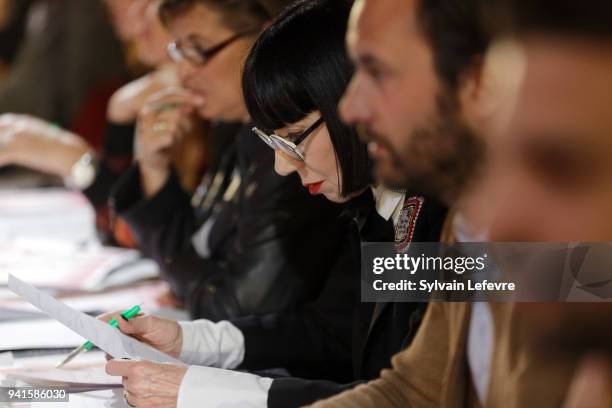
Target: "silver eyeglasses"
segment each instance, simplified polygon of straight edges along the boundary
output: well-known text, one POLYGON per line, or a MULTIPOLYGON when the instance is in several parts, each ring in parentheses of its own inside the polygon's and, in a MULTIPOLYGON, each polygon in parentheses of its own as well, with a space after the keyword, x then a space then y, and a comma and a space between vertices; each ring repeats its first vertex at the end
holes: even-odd
POLYGON ((302 133, 292 142, 275 134, 267 134, 256 127, 252 127, 252 131, 256 134, 270 147, 275 150, 279 150, 296 160, 303 162, 305 160, 304 155, 300 150, 298 146, 311 134, 324 122, 323 118, 321 117, 302 133))

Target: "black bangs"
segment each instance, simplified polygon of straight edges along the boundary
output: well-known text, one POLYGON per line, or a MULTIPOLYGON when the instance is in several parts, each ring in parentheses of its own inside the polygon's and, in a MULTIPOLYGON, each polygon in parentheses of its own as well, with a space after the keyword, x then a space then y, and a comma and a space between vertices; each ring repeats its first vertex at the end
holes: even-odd
POLYGON ((243 91, 247 108, 255 125, 268 131, 280 128, 300 120, 315 110, 326 110, 327 105, 337 106, 347 82, 352 72, 352 67, 345 55, 344 37, 351 2, 340 0, 324 2, 325 6, 321 7, 320 1, 297 1, 284 11, 269 28, 263 32, 252 48, 246 63, 243 78, 243 91))
POLYGON ((303 0, 295 3, 283 12, 259 38, 252 49, 247 60, 243 77, 243 89, 246 106, 254 124, 263 130, 269 132, 300 121, 315 110, 320 112, 328 131, 341 175, 342 195, 346 197, 363 190, 371 181, 371 165, 365 144, 360 142, 354 129, 341 121, 338 111, 338 105, 352 77, 353 67, 345 49, 345 38, 352 1, 344 0, 303 0))
POLYGON ((243 91, 247 108, 254 124, 267 131, 278 129, 302 119, 315 109, 315 104, 301 80, 287 67, 287 61, 281 62, 274 59, 277 53, 272 51, 273 47, 266 45, 264 41, 258 41, 254 47, 261 47, 262 51, 254 48, 246 64, 243 79, 243 91))

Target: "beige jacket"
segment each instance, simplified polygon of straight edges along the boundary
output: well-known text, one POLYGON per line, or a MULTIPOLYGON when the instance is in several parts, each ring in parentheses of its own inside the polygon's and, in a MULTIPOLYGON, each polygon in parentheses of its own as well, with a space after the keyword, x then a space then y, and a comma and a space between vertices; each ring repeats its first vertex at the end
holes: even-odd
MULTIPOLYGON (((472 387, 466 357, 468 331, 471 312, 470 303, 431 303, 418 334, 409 348, 395 356, 392 361, 392 369, 383 371, 380 378, 330 399, 313 404, 313 408, 335 408, 440 407, 480 407, 472 387)), ((531 332, 513 304, 491 304, 494 326, 494 348, 490 382, 486 407, 522 408, 527 407, 560 407, 564 401, 568 386, 574 370, 575 359, 546 359, 542 356, 527 349, 531 332)))

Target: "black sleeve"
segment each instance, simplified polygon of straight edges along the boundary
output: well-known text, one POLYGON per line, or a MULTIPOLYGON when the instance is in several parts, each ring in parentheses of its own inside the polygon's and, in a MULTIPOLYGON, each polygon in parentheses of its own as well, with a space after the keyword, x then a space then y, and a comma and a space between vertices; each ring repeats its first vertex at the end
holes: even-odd
POLYGON ((352 368, 352 331, 354 310, 358 295, 357 289, 359 272, 348 241, 345 237, 345 245, 319 297, 314 301, 303 306, 297 310, 260 317, 251 317, 232 321, 242 332, 245 339, 245 356, 240 369, 257 370, 273 367, 283 367, 293 375, 305 378, 324 378, 342 382, 351 381, 353 377, 352 368))
POLYGON ((209 269, 213 263, 198 256, 191 243, 191 238, 197 226, 189 194, 181 188, 177 175, 173 170, 168 180, 159 192, 149 199, 145 199, 141 187, 139 166, 135 163, 121 178, 114 187, 111 198, 114 211, 127 222, 143 254, 153 259, 159 264, 163 277, 168 281, 176 295, 184 300, 196 272, 209 269))
POLYGON ((9 17, 0 31, 0 63, 8 65, 13 63, 25 38, 28 15, 33 0, 20 0, 11 2, 9 6, 4 6, 9 8, 9 17))
POLYGON ((190 196, 180 188, 176 175, 172 175, 159 193, 147 200, 143 199, 138 168, 134 166, 119 182, 113 195, 115 211, 128 222, 143 252, 158 262, 164 275, 177 295, 184 300, 193 318, 207 318, 214 321, 254 314, 260 315, 294 308, 312 298, 319 292, 331 267, 334 253, 341 243, 337 223, 338 214, 341 208, 319 197, 311 197, 300 185, 296 177, 279 177, 273 167, 274 154, 267 146, 249 134, 246 143, 258 142, 245 147, 249 160, 243 160, 239 167, 242 178, 240 199, 222 203, 209 237, 212 241, 219 235, 216 231, 235 224, 235 230, 205 259, 198 256, 191 241, 193 234, 201 224, 192 207, 190 196))
POLYGON ((363 384, 367 381, 360 381, 344 384, 321 380, 310 380, 288 377, 286 378, 275 378, 268 393, 268 407, 273 408, 297 408, 309 405, 319 400, 325 399, 354 388, 361 384, 363 384))
POLYGON ((292 310, 315 297, 320 291, 334 263, 336 253, 340 246, 344 227, 337 222, 342 207, 332 203, 322 197, 313 197, 303 188, 297 175, 282 177, 274 172, 274 152, 248 131, 237 139, 237 165, 242 179, 238 200, 231 204, 226 204, 216 220, 210 235, 211 241, 218 235, 215 230, 224 228, 231 216, 223 217, 226 212, 237 216, 235 235, 230 245, 226 245, 224 254, 212 253, 219 267, 215 272, 200 275, 196 287, 190 292, 188 304, 194 318, 207 318, 213 320, 246 316, 253 314, 262 315, 284 310, 292 310))
POLYGON ((110 193, 113 186, 122 175, 131 166, 133 157, 134 130, 135 124, 121 125, 108 123, 106 127, 102 149, 99 154, 96 175, 93 184, 82 192, 89 200, 95 208, 98 208, 107 205, 110 193))

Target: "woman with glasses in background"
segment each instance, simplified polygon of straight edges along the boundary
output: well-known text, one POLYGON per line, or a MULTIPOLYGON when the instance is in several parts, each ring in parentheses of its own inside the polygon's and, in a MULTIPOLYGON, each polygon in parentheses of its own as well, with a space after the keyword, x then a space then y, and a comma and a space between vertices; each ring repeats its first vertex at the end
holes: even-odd
MULTIPOLYGON (((106 107, 106 124, 97 124, 90 112, 87 116, 86 128, 94 130, 102 136, 100 141, 84 129, 76 134, 43 120, 28 115, 0 114, 0 167, 7 164, 22 166, 63 178, 69 188, 81 190, 96 208, 97 228, 104 243, 114 243, 112 233, 124 244, 130 243, 125 234, 119 223, 110 224, 108 209, 108 199, 111 187, 132 163, 135 121, 140 110, 151 95, 178 83, 176 67, 169 57, 166 48, 171 39, 159 20, 158 11, 161 0, 116 0, 106 2, 117 33, 126 43, 134 46, 134 57, 139 64, 153 68, 147 74, 126 84, 113 93, 106 107)), ((204 159, 204 148, 201 136, 196 139, 190 136, 184 145, 189 145, 189 157, 181 157, 181 182, 187 188, 194 189, 196 172, 201 176, 204 159)))
POLYGON ((179 323, 150 316, 143 316, 120 324, 120 329, 193 366, 188 367, 139 362, 110 361, 106 372, 123 376, 127 400, 137 406, 155 395, 174 395, 165 402, 183 407, 197 406, 204 399, 207 406, 298 407, 335 394, 378 376, 381 369, 389 367, 391 356, 411 343, 427 304, 401 303, 360 303, 360 242, 394 242, 400 250, 413 241, 437 242, 446 211, 443 207, 424 198, 372 185, 367 149, 351 127, 342 123, 336 108, 352 75, 352 65, 345 52, 344 39, 351 3, 346 0, 307 0, 297 2, 285 11, 257 40, 246 62, 243 86, 248 111, 256 126, 253 130, 275 154, 275 171, 289 179, 296 173, 306 190, 345 207, 345 214, 336 221, 347 224, 341 240, 344 245, 333 256, 335 263, 326 273, 329 277, 318 297, 296 310, 215 323, 205 320, 179 323), (291 376, 267 372, 259 375, 229 371, 225 369, 260 370, 283 367, 291 376), (158 388, 147 385, 159 383, 164 368, 168 386, 158 388))
POLYGON ((274 154, 251 133, 250 117, 241 94, 241 75, 244 61, 259 32, 269 23, 286 2, 249 0, 166 0, 161 4, 160 17, 175 39, 167 48, 178 67, 180 87, 162 92, 151 99, 140 114, 136 144, 136 163, 116 185, 112 199, 116 213, 127 221, 142 251, 157 261, 174 294, 193 316, 216 320, 292 309, 315 297, 326 278, 331 256, 340 245, 341 227, 334 222, 340 210, 338 206, 309 194, 294 180, 278 176, 273 169, 274 154), (170 157, 190 127, 188 119, 193 114, 210 121, 223 130, 214 147, 224 153, 211 152, 212 166, 193 195, 180 188, 170 157))

